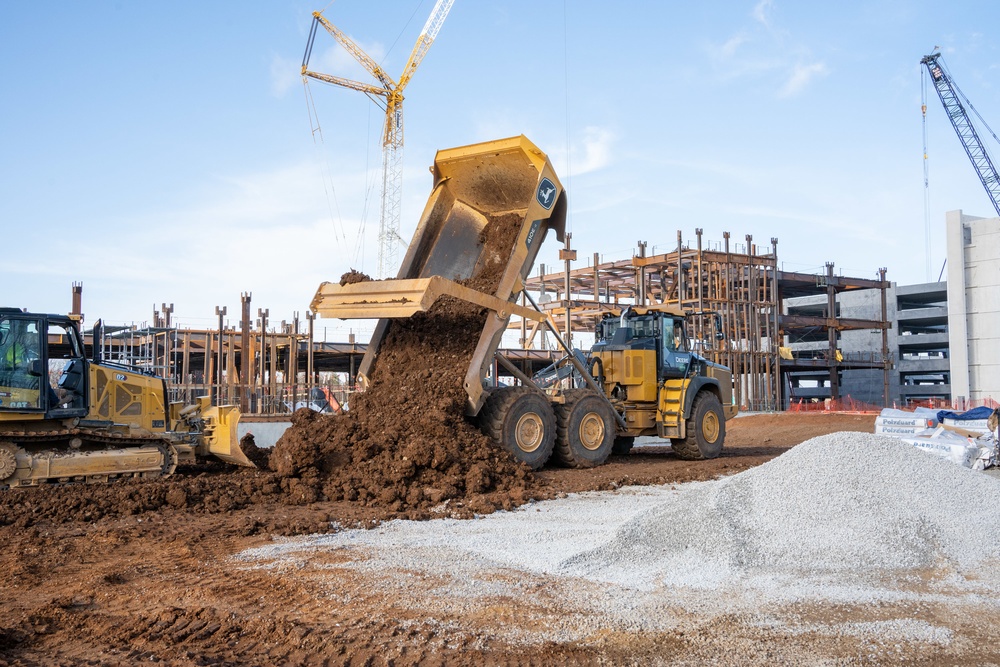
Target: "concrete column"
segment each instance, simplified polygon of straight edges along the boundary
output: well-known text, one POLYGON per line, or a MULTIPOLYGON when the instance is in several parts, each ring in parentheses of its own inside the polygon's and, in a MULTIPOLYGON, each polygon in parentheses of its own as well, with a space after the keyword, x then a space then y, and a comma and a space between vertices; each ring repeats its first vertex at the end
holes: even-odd
POLYGON ((963 220, 962 210, 946 212, 947 285, 948 303, 948 319, 951 393, 953 401, 970 398, 970 387, 967 309, 963 220))

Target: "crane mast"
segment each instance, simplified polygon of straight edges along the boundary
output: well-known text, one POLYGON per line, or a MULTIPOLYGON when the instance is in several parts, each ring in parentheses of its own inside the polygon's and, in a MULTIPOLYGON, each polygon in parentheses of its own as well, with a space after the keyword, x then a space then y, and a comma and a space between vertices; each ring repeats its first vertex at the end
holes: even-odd
POLYGON ((933 84, 944 107, 945 111, 998 214, 1000 217, 1000 176, 975 129, 967 112, 961 101, 956 87, 946 71, 938 61, 940 52, 925 57, 920 61, 926 68, 933 84))
POLYGON ((432 44, 455 0, 437 0, 418 38, 398 83, 374 60, 342 31, 324 17, 321 12, 315 12, 301 69, 302 76, 362 92, 377 102, 385 112, 385 121, 382 139, 382 183, 380 217, 378 240, 379 247, 377 277, 382 278, 390 277, 397 270, 400 235, 401 183, 402 177, 401 162, 403 142, 403 91, 432 44), (323 27, 380 85, 361 82, 309 70, 308 66, 318 26, 323 27))

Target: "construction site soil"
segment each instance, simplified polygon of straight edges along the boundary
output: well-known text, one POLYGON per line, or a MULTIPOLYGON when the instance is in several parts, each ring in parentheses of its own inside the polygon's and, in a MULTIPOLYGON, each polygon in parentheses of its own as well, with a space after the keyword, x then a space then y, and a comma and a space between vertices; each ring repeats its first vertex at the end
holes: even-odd
MULTIPOLYGON (((0 491, 0 570, 4 594, 0 602, 0 665, 120 665, 148 662, 187 665, 230 664, 395 664, 536 664, 647 663, 671 654, 683 659, 685 641, 675 636, 648 636, 584 645, 577 642, 518 645, 491 634, 490 626, 515 608, 497 608, 489 619, 443 612, 429 618, 370 588, 350 568, 338 570, 336 552, 320 557, 328 581, 318 590, 299 570, 239 566, 233 555, 289 536, 374 527, 389 519, 466 519, 576 492, 709 480, 755 467, 815 435, 844 430, 873 431, 874 416, 838 414, 748 416, 729 422, 726 448, 718 459, 699 462, 680 461, 668 447, 640 447, 593 470, 547 469, 534 473, 497 447, 465 417, 464 377, 487 311, 446 297, 425 313, 391 323, 365 393, 353 397, 350 413, 330 417, 301 409, 272 451, 258 449, 249 436, 241 444, 258 469, 242 469, 215 462, 183 469, 166 479, 0 491)), ((462 283, 482 291, 495 292, 522 217, 511 215, 492 220, 481 236, 484 251, 474 276, 462 283)), ((342 285, 370 279, 353 270, 341 278, 342 285)))
MULTIPOLYGON (((733 474, 765 462, 814 435, 844 430, 872 431, 874 417, 842 414, 744 416, 729 423, 726 448, 718 459, 700 462, 681 461, 666 447, 642 447, 591 470, 545 469, 536 473, 513 467, 514 482, 494 478, 488 491, 468 473, 484 462, 466 464, 464 478, 425 454, 415 454, 436 476, 431 488, 443 490, 446 478, 458 489, 453 498, 428 507, 429 493, 411 501, 370 488, 366 498, 320 500, 320 488, 342 496, 347 473, 329 475, 322 464, 316 470, 327 482, 315 486, 305 477, 285 477, 270 471, 235 468, 221 464, 183 470, 165 480, 121 482, 105 486, 60 486, 0 492, 0 573, 4 594, 0 602, 0 664, 132 664, 138 661, 188 665, 221 664, 581 664, 643 660, 626 645, 586 648, 575 644, 522 648, 483 636, 472 642, 467 629, 450 640, 448 627, 422 623, 412 612, 393 608, 392 600, 362 594, 351 571, 343 571, 342 592, 316 596, 294 572, 235 568, 229 557, 241 550, 297 534, 334 531, 353 526, 370 527, 390 518, 471 516, 479 502, 504 506, 584 491, 614 489, 624 485, 673 484, 733 474)), ((335 431, 341 427, 299 414, 299 428, 335 431)), ((403 479, 388 463, 375 476, 403 479)), ((425 433, 427 444, 446 426, 425 433)), ((260 460, 262 453, 247 442, 251 456, 260 460)), ((463 627, 475 627, 475 617, 462 620, 463 627)), ((480 453, 489 464, 501 459, 480 453)), ((652 650, 646 637, 641 651, 652 650)), ((444 402, 433 410, 447 411, 444 402)))

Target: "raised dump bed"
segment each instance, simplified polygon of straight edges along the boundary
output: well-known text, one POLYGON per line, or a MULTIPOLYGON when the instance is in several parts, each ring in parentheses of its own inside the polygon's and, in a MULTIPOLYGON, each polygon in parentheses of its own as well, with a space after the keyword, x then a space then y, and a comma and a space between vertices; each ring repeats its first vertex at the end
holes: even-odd
POLYGON ((512 313, 537 320, 545 317, 536 311, 515 304, 548 230, 554 230, 560 242, 564 235, 566 204, 563 189, 546 155, 524 136, 437 151, 433 167, 434 186, 395 280, 361 282, 345 285, 326 282, 319 287, 310 308, 323 317, 379 320, 359 369, 359 382, 365 387, 387 333, 390 318, 405 318, 429 309, 441 297, 448 296, 474 303, 492 311, 481 332, 463 384, 468 395, 467 414, 478 415, 487 399, 484 382, 512 313), (508 260, 500 256, 507 250, 491 246, 484 237, 488 223, 499 219, 510 220, 512 216, 519 220, 508 260), (487 271, 492 275, 499 260, 501 272, 498 279, 476 281, 487 271), (483 292, 479 283, 497 286, 483 292))
POLYGON ((523 136, 440 151, 433 167, 434 187, 396 280, 321 285, 312 303, 313 311, 327 317, 379 320, 360 368, 360 382, 391 411, 398 404, 433 409, 428 382, 447 378, 437 391, 465 389, 467 411, 491 439, 536 470, 554 456, 563 466, 588 467, 602 464, 612 451, 627 454, 636 436, 655 435, 670 441, 676 455, 687 460, 718 457, 725 439, 725 420, 733 415, 731 370, 712 363, 688 348, 684 332, 687 313, 674 306, 631 306, 599 323, 599 338, 587 366, 568 349, 566 358, 587 388, 541 387, 496 352, 512 313, 544 323, 564 350, 566 345, 544 313, 515 304, 545 236, 551 229, 563 240, 566 196, 545 155, 523 136), (490 386, 486 379, 494 360, 522 382, 519 386, 490 386), (411 318, 392 323, 390 318, 411 318))

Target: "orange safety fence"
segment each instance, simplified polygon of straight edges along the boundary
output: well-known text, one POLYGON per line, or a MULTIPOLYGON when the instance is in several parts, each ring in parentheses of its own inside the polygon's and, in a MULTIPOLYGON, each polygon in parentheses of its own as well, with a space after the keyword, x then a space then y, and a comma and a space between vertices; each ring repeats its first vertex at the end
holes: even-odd
POLYGON ((838 399, 825 399, 813 401, 808 399, 793 399, 788 411, 793 412, 836 412, 843 413, 876 414, 882 410, 882 406, 857 400, 849 396, 838 399))
MULTIPOLYGON (((793 399, 787 411, 792 412, 841 412, 877 414, 882 410, 883 406, 853 399, 850 395, 839 399, 793 399)), ((1000 407, 1000 403, 991 398, 954 401, 943 399, 928 399, 913 401, 903 404, 895 402, 889 407, 906 410, 912 410, 918 407, 924 407, 939 410, 950 410, 956 412, 963 412, 973 408, 983 406, 995 409, 1000 407)))

